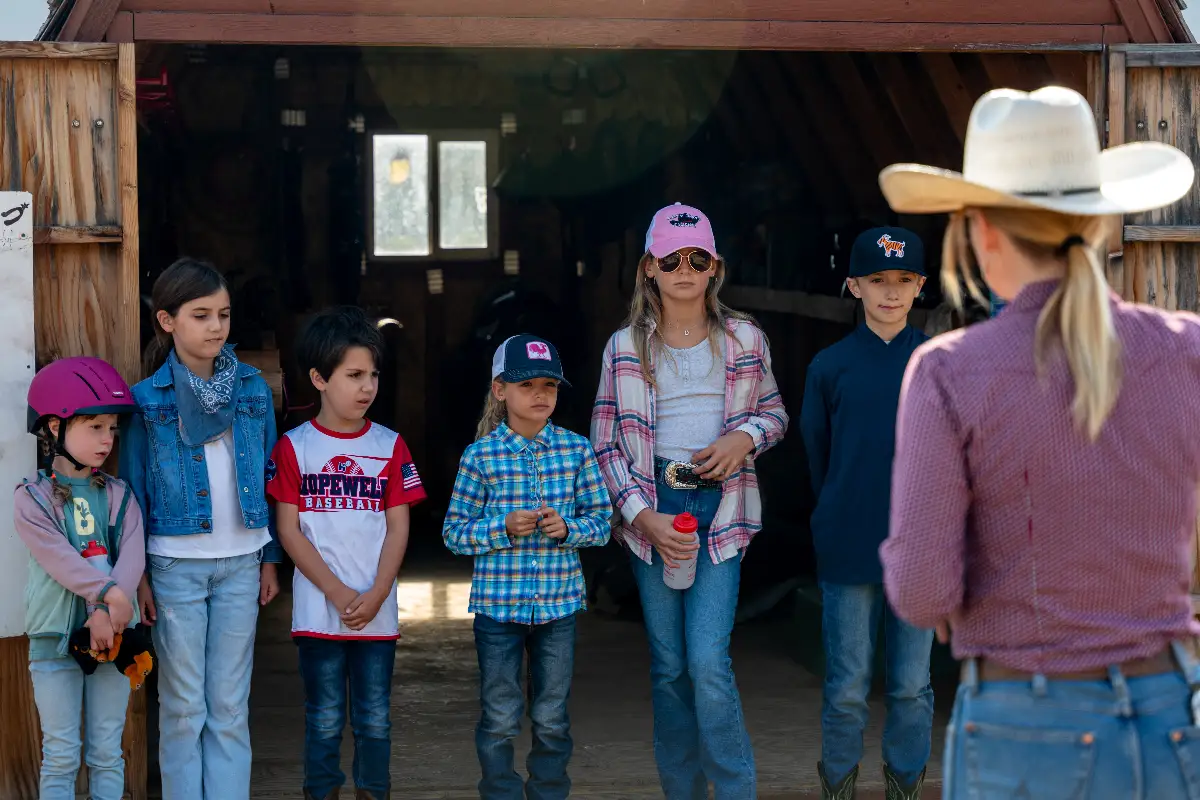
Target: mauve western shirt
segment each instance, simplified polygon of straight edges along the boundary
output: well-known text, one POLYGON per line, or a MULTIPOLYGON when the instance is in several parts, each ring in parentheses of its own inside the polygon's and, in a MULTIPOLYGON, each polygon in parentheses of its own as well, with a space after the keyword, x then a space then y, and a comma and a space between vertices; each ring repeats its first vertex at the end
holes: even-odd
POLYGON ((1110 294, 1110 306, 1121 347, 1122 382, 1118 399, 1097 440, 1091 443, 1075 423, 1071 410, 1074 386, 1061 348, 1051 346, 1040 377, 1034 364, 1034 335, 1038 314, 1057 286, 1052 280, 1027 286, 996 318, 931 340, 916 351, 906 372, 899 407, 889 536, 880 548, 887 597, 900 618, 927 629, 949 617, 953 631, 952 648, 956 658, 984 657, 1013 669, 1052 674, 1100 667, 1154 654, 1175 638, 1197 634, 1189 594, 1200 472, 1200 318, 1127 303, 1110 294))

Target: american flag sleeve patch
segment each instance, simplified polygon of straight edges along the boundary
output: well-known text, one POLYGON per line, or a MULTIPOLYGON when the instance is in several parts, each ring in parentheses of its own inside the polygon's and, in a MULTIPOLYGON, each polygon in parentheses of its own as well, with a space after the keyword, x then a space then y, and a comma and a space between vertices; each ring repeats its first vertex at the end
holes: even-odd
POLYGON ((421 480, 414 463, 410 462, 405 464, 401 467, 402 480, 402 488, 406 491, 421 486, 421 480))

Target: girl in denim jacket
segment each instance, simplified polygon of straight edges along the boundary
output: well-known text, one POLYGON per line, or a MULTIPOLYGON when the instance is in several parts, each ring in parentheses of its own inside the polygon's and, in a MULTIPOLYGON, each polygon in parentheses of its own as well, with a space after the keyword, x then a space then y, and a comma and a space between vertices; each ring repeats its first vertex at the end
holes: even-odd
POLYGON ((278 595, 276 568, 282 553, 271 529, 265 492, 266 466, 277 436, 270 388, 255 368, 239 363, 228 340, 231 297, 223 277, 210 264, 182 258, 162 273, 152 288, 156 338, 146 353, 145 373, 149 376, 131 390, 140 412, 130 423, 120 450, 120 469, 145 511, 147 571, 138 590, 139 609, 150 625, 160 662, 160 765, 164 800, 243 800, 249 797, 251 754, 248 724, 248 702, 258 608, 278 595))

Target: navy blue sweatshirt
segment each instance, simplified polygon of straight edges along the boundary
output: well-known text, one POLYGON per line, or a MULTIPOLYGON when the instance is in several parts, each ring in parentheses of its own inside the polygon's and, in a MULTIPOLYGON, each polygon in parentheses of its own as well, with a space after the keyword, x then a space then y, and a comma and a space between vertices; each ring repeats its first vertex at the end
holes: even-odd
POLYGON ((811 519, 820 580, 838 584, 881 584, 882 570, 878 550, 888 533, 891 478, 899 395, 906 366, 913 351, 930 337, 909 325, 888 344, 863 324, 847 337, 817 354, 808 368, 800 424, 817 503, 811 519))

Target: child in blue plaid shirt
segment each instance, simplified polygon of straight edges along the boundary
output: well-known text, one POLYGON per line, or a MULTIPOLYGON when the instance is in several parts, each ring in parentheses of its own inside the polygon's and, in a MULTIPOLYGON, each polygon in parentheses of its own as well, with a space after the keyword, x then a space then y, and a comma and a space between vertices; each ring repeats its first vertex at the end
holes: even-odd
POLYGON ((585 585, 577 549, 604 545, 610 537, 611 502, 588 439, 550 423, 560 385, 567 386, 555 347, 539 337, 520 335, 503 342, 493 358, 492 383, 475 442, 464 451, 442 534, 450 551, 475 557, 469 611, 475 614, 474 631, 480 671, 481 717, 475 734, 482 775, 478 790, 484 800, 552 800, 569 796, 571 784, 566 770, 574 746, 569 731, 568 702, 573 671, 576 613, 586 608, 585 585), (524 786, 514 767, 514 744, 526 706, 522 690, 523 654, 529 652, 532 746, 527 762, 528 782, 524 786))

